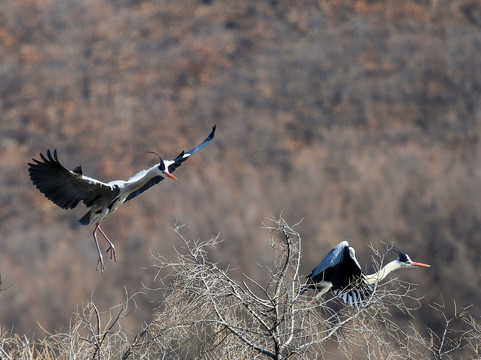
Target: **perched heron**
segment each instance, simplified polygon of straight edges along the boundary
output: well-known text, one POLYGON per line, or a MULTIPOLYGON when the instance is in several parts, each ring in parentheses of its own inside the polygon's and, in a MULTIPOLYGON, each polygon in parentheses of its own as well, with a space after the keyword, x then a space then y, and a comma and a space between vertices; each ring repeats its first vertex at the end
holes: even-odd
POLYGON ((344 301, 352 306, 357 306, 372 294, 374 284, 383 279, 392 271, 399 269, 418 267, 431 267, 429 265, 412 261, 409 256, 394 248, 398 253, 398 258, 388 263, 377 272, 369 275, 364 274, 355 255, 355 250, 349 246, 348 241, 343 241, 333 248, 328 254, 307 277, 307 282, 298 293, 302 294, 310 288, 320 290, 313 300, 322 296, 330 290, 337 296, 340 296, 344 301))
POLYGON ((97 238, 97 229, 103 235, 109 244, 110 258, 116 260, 116 252, 114 246, 100 226, 101 221, 108 215, 116 210, 119 205, 134 198, 167 177, 176 181, 176 177, 171 173, 192 155, 209 144, 214 137, 216 126, 214 125, 210 134, 201 144, 186 152, 182 152, 173 160, 163 160, 158 154, 151 152, 159 157, 159 163, 146 170, 142 170, 127 180, 116 180, 105 183, 90 177, 83 175, 81 165, 71 170, 66 168, 58 161, 56 149, 53 154, 47 149, 47 155, 40 154, 41 161, 33 159, 34 163, 29 163, 29 174, 34 185, 50 200, 63 209, 75 208, 81 200, 90 210, 78 221, 82 225, 89 225, 95 222, 93 235, 99 256, 97 266, 101 266, 102 273, 104 269, 103 259, 97 238))

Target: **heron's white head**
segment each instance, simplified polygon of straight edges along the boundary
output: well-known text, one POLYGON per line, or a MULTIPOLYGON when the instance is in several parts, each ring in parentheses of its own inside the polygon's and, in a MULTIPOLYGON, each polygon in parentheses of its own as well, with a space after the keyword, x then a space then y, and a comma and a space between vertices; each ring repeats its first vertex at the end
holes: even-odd
POLYGON ((399 255, 399 256, 397 260, 401 268, 423 267, 430 267, 430 265, 422 263, 420 263, 412 261, 409 255, 403 253, 396 249, 399 255))
POLYGON ((174 162, 170 161, 164 161, 160 156, 160 155, 154 152, 150 151, 147 152, 150 153, 157 155, 159 159, 159 163, 158 167, 157 167, 159 171, 159 175, 160 175, 164 177, 168 177, 174 180, 177 180, 177 178, 168 171, 168 166, 172 163, 174 162))
POLYGON ((161 160, 159 165, 158 167, 161 172, 161 175, 165 177, 168 177, 174 180, 177 180, 177 178, 168 171, 168 166, 165 161, 161 160))

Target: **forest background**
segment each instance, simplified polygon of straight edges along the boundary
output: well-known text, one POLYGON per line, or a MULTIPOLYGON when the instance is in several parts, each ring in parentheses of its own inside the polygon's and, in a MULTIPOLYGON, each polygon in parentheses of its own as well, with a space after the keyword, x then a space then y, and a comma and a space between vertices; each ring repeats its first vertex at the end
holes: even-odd
MULTIPOLYGON (((152 252, 173 258, 178 238, 170 229, 175 221, 186 224, 187 237, 205 239, 218 234, 225 240, 209 256, 262 282, 264 275, 257 265, 272 262, 273 253, 261 224, 269 215, 281 215, 292 223, 303 220, 297 228, 303 238, 302 270, 307 275, 332 247, 344 239, 355 247, 362 266, 371 262, 372 250, 392 243, 416 260, 433 265, 428 271, 406 271, 398 277, 419 284, 416 293, 425 305, 443 300, 471 307, 471 314, 479 319, 481 291, 481 142, 481 3, 467 0, 369 1, 122 1, 17 0, 0 2, 0 275, 0 325, 40 338, 45 330, 53 332, 66 328, 73 313, 92 298, 104 309, 125 300, 125 292, 136 294, 137 307, 123 323, 133 332, 151 317, 157 295, 145 288, 155 288, 152 252), (203 141, 214 124, 218 124, 215 140, 176 171, 177 182, 167 180, 122 207, 102 224, 119 251, 117 263, 107 261, 104 275, 95 270, 97 256, 91 230, 76 223, 85 210, 64 211, 43 197, 29 180, 26 163, 48 149, 56 148, 63 164, 71 168, 81 163, 84 174, 103 180, 124 179, 154 164, 156 158, 145 151, 155 151, 169 159, 203 141)), ((435 329, 444 326, 430 311, 419 311, 411 321, 435 329)))

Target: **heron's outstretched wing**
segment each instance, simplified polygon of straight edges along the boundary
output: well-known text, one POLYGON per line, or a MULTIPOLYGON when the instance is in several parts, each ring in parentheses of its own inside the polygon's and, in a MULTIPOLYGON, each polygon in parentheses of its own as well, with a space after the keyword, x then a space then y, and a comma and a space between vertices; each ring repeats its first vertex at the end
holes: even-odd
POLYGON ((359 307, 360 304, 372 294, 373 288, 367 285, 364 281, 364 276, 361 268, 356 258, 354 250, 348 246, 348 242, 342 242, 333 249, 333 255, 329 258, 329 254, 322 270, 312 279, 319 281, 325 280, 332 283, 332 290, 334 294, 342 299, 346 303, 352 306, 359 307))
POLYGON ((211 132, 207 138, 200 144, 192 149, 186 152, 181 152, 173 161, 173 163, 168 166, 168 172, 173 173, 177 167, 178 167, 192 155, 206 146, 211 142, 214 137, 216 128, 216 125, 214 125, 211 132))
POLYGON ((373 287, 366 284, 364 276, 355 255, 354 249, 350 248, 347 241, 343 241, 333 248, 312 272, 308 277, 307 282, 298 293, 303 294, 309 288, 316 287, 316 285, 325 282, 331 284, 331 289, 335 295, 339 297, 351 306, 359 307, 366 299, 370 297, 373 291, 373 287))
POLYGON ((313 270, 310 275, 307 276, 307 281, 305 285, 300 289, 299 294, 304 293, 308 289, 314 287, 316 283, 320 283, 324 281, 328 281, 332 282, 331 278, 333 274, 333 270, 340 262, 341 264, 344 254, 344 249, 349 247, 348 243, 347 241, 343 241, 333 248, 313 270))
POLYGON ((318 283, 327 282, 331 283, 333 289, 344 289, 350 286, 354 282, 362 277, 362 271, 356 258, 355 255, 350 252, 348 241, 343 241, 333 248, 326 256, 316 267, 307 278, 308 278, 307 284, 303 287, 302 292, 318 283))
POLYGON ((165 178, 161 176, 156 176, 152 178, 141 187, 129 194, 126 199, 125 202, 130 200, 139 195, 151 187, 157 184, 165 178))
MULTIPOLYGON (((171 173, 193 154, 206 146, 211 142, 214 137, 216 125, 214 125, 211 132, 207 138, 200 144, 192 149, 186 152, 181 152, 174 160, 170 161, 164 161, 167 163, 171 163, 167 166, 167 170, 171 173)), ((128 195, 125 201, 128 201, 139 195, 153 186, 157 184, 165 178, 161 176, 157 176, 152 178, 146 183, 144 185, 128 195)))
POLYGON ((344 250, 349 246, 347 241, 343 241, 333 248, 326 256, 316 267, 308 277, 312 279, 315 283, 316 282, 322 281, 324 276, 324 272, 330 268, 334 267, 342 262, 344 255, 344 250))
POLYGON ((81 200, 89 208, 98 197, 105 197, 108 201, 118 193, 118 187, 108 185, 95 179, 82 175, 82 171, 80 165, 72 171, 66 168, 58 161, 56 149, 52 155, 49 149, 46 156, 40 154, 42 161, 33 159, 34 163, 28 163, 30 177, 33 183, 46 197, 57 205, 64 209, 76 207, 81 200))

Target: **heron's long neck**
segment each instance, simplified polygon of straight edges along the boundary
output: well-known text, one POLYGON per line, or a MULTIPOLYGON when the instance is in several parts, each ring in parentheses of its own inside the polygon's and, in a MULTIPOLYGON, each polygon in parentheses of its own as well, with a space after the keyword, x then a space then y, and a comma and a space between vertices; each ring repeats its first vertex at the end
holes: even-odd
POLYGON ((383 279, 391 272, 397 269, 402 268, 397 260, 393 260, 395 261, 392 261, 382 268, 377 272, 373 274, 367 275, 365 275, 365 281, 368 285, 373 284, 383 279))
POLYGON ((130 178, 126 181, 125 182, 126 187, 130 190, 131 189, 135 189, 143 185, 147 182, 152 178, 160 175, 158 170, 157 169, 157 165, 155 165, 150 168, 139 172, 130 178))

